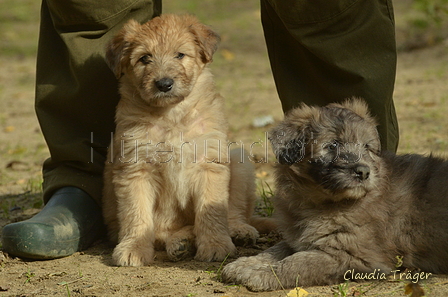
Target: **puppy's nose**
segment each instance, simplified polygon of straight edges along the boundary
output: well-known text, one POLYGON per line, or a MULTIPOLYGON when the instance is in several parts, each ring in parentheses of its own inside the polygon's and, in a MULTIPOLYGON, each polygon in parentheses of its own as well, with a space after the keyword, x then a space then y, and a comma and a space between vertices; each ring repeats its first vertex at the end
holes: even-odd
POLYGON ((173 86, 174 82, 174 80, 170 78, 163 78, 155 82, 156 87, 162 92, 167 92, 171 90, 173 86))
POLYGON ((359 165, 354 168, 354 173, 355 171, 356 176, 359 180, 363 181, 369 178, 370 174, 370 168, 367 166, 363 165, 359 165))

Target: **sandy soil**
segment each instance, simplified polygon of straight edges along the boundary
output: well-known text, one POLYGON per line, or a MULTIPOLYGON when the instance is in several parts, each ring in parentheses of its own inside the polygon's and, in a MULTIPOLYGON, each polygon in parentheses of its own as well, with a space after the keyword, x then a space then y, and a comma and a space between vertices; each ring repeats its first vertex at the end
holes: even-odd
MULTIPOLYGON (((0 296, 285 296, 289 290, 263 293, 253 293, 240 286, 229 286, 219 282, 219 273, 223 263, 204 263, 193 261, 169 262, 163 252, 158 252, 155 265, 140 268, 114 267, 111 262, 112 247, 100 240, 94 247, 66 258, 48 261, 28 261, 12 257, 0 251, 0 296)), ((227 111, 231 125, 230 140, 252 144, 253 153, 260 158, 264 157, 266 146, 265 134, 271 126, 256 128, 251 125, 256 117, 269 115, 277 122, 283 118, 271 75, 262 34, 257 3, 250 1, 230 1, 228 6, 216 1, 202 1, 200 9, 194 5, 195 1, 169 1, 165 6, 165 12, 195 12, 201 20, 212 25, 222 35, 222 43, 212 66, 218 87, 227 101, 227 111)), ((0 57, 0 166, 0 228, 8 223, 26 219, 38 212, 42 205, 40 198, 41 164, 49 155, 33 109, 33 97, 35 57, 31 55, 2 55, 0 57)), ((448 122, 446 118, 448 111, 448 41, 408 52, 400 52, 399 57, 395 96, 401 135, 399 152, 430 153, 446 154, 448 147, 448 122)), ((403 296, 409 280, 389 279, 385 281, 379 281, 305 288, 312 296, 403 296)), ((438 274, 419 284, 428 296, 448 296, 448 278, 438 274)), ((274 158, 269 151, 269 162, 257 164, 258 183, 267 182, 272 185, 272 165, 274 158)), ((253 255, 266 248, 278 240, 275 235, 262 237, 253 249, 239 249, 240 255, 253 255)), ((397 14, 398 34, 402 28, 402 15, 397 14)), ((37 39, 37 27, 34 19, 34 33, 33 38, 37 39)), ((14 30, 4 35, 14 37, 14 30)), ((404 34, 400 34, 398 40, 403 40, 404 34)))

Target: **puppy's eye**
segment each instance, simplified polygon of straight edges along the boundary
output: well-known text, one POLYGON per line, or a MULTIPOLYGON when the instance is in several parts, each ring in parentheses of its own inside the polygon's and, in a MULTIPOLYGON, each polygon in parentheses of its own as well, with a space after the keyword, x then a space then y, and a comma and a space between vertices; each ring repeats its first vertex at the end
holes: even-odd
POLYGON ((185 56, 185 54, 183 53, 177 53, 175 57, 175 58, 179 59, 183 59, 185 56))
POLYGON ((337 150, 337 149, 339 145, 340 144, 336 141, 333 141, 333 142, 326 145, 326 149, 327 148, 332 151, 337 150))
POLYGON ((140 62, 146 65, 151 63, 152 62, 151 58, 153 57, 149 54, 145 54, 147 55, 143 55, 139 60, 139 62, 140 62))
POLYGON ((373 153, 377 155, 381 154, 380 153, 380 148, 375 145, 373 145, 369 143, 365 144, 365 149, 372 152, 373 153))

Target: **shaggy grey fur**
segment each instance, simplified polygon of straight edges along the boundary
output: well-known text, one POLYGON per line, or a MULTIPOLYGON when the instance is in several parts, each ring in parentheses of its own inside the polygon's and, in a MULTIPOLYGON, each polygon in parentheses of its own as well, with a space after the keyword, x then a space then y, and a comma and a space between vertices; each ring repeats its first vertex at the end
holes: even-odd
POLYGON ((332 104, 322 108, 303 105, 289 113, 281 124, 272 131, 270 139, 279 163, 276 169, 276 182, 275 211, 285 240, 256 256, 240 258, 226 266, 222 273, 223 281, 245 285, 252 291, 273 290, 290 287, 334 284, 354 275, 346 271, 352 270, 356 273, 380 273, 389 274, 396 270, 397 256, 403 257, 402 267, 417 268, 424 272, 437 273, 448 273, 448 162, 431 156, 409 155, 397 156, 388 152, 381 153, 379 139, 374 119, 369 115, 366 104, 362 100, 353 99, 340 104, 332 104))

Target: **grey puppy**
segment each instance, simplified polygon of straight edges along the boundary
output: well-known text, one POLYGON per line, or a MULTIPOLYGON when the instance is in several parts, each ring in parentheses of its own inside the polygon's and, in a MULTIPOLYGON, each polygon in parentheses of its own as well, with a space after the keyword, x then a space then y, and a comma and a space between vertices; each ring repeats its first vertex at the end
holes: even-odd
POLYGON ((428 277, 432 273, 448 273, 448 162, 431 156, 409 155, 398 156, 387 152, 380 153, 380 143, 375 121, 369 114, 367 106, 362 100, 352 99, 340 104, 331 104, 325 107, 311 107, 304 105, 290 112, 282 123, 272 130, 270 139, 279 164, 276 168, 276 184, 275 209, 284 240, 256 256, 240 258, 226 266, 222 273, 223 281, 245 285, 252 291, 273 290, 290 287, 334 284, 349 279, 383 279, 390 274, 401 278, 410 277, 398 273, 396 266, 398 258, 403 267, 418 268, 420 272, 412 279, 428 277))

